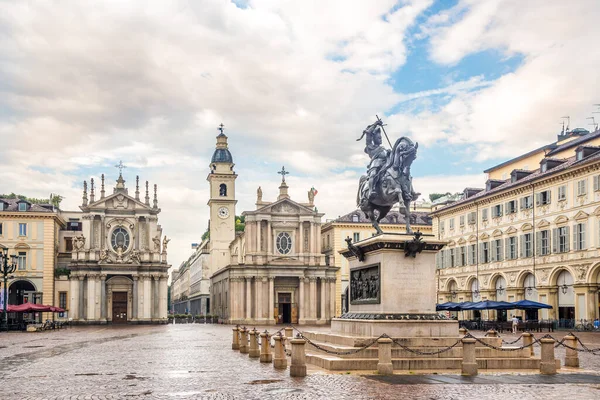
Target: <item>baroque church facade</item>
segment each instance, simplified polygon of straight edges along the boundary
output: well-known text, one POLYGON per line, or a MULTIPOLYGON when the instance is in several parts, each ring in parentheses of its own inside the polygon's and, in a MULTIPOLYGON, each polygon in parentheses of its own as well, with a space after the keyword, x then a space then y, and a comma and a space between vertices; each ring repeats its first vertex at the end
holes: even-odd
POLYGON ((103 174, 100 195, 96 197, 94 183, 92 178, 89 197, 85 181, 81 212, 63 212, 65 219, 81 220, 78 231, 65 231, 60 233, 72 248, 67 266, 70 271, 68 280, 57 280, 57 290, 68 293, 69 318, 75 323, 110 323, 114 324, 135 323, 167 323, 167 283, 168 275, 167 250, 169 239, 162 237, 162 229, 158 222, 159 213, 156 184, 152 205, 150 201, 149 186, 146 181, 145 197, 140 199, 139 180, 137 176, 134 196, 130 195, 120 172, 112 194, 105 194, 103 174))
POLYGON ((337 267, 326 265, 325 256, 321 254, 320 230, 322 214, 314 207, 314 194, 309 192, 307 203, 296 202, 290 198, 285 180, 286 170, 281 170, 282 179, 277 200, 273 202, 263 201, 261 187, 257 192, 256 210, 242 212, 245 217, 245 227, 243 232, 235 233, 235 181, 237 176, 233 170, 233 159, 227 145, 227 136, 221 132, 217 137, 217 145, 210 164, 210 172, 207 179, 210 185, 210 262, 213 273, 211 277, 211 313, 226 323, 262 324, 267 325, 282 323, 307 324, 327 324, 335 314, 336 284, 337 267))

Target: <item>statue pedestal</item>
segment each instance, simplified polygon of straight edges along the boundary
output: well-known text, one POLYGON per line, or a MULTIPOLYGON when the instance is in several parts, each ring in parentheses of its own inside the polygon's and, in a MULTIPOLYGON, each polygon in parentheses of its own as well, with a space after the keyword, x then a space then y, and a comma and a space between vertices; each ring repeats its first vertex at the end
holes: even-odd
POLYGON ((381 234, 354 244, 356 251, 344 250, 339 252, 349 260, 350 276, 350 291, 349 311, 341 317, 332 320, 331 328, 333 333, 351 336, 360 336, 377 337, 384 333, 392 337, 458 337, 458 321, 444 319, 435 310, 437 297, 436 288, 437 282, 436 277, 435 254, 446 244, 429 236, 422 236, 422 243, 414 241, 415 235, 397 234, 381 234), (422 251, 414 256, 404 254, 407 247, 416 249, 421 247, 422 251), (359 261, 358 253, 364 254, 364 261, 359 261))

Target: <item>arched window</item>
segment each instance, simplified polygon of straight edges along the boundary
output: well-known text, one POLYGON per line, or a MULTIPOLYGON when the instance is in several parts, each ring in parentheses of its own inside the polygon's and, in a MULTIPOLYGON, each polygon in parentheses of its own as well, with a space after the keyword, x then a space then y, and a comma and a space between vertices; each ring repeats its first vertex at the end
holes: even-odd
POLYGON ((227 196, 227 188, 226 184, 222 183, 224 184, 220 184, 219 191, 219 195, 224 197, 227 196))

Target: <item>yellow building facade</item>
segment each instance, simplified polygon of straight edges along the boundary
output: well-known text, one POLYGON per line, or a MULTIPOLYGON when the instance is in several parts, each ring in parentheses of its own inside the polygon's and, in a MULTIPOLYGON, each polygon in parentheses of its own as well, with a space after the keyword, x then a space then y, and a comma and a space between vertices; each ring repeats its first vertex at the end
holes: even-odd
MULTIPOLYGON (((8 254, 17 256, 17 268, 8 281, 8 304, 16 305, 28 302, 37 304, 58 305, 54 300, 55 286, 55 269, 57 264, 56 249, 58 242, 58 232, 65 227, 65 222, 56 210, 49 204, 32 204, 24 200, 0 198, 0 246, 8 248, 8 254)), ((42 316, 50 319, 51 314, 42 316)))
MULTIPOLYGON (((375 235, 375 229, 362 211, 357 210, 333 220, 328 221, 321 227, 321 236, 322 252, 325 256, 327 265, 339 267, 336 277, 336 315, 342 315, 348 308, 343 306, 347 298, 345 294, 349 283, 349 264, 347 259, 339 254, 340 250, 347 249, 346 238, 350 237, 354 243, 375 235)), ((387 233, 406 233, 404 215, 391 210, 386 217, 380 223, 381 229, 387 233)), ((432 235, 431 220, 428 216, 429 207, 421 208, 412 213, 414 217, 412 226, 415 231, 419 230, 425 235, 432 235)))
MULTIPOLYGON (((553 305, 552 309, 526 313, 520 311, 510 312, 528 319, 542 319, 565 320, 565 326, 582 319, 592 320, 600 316, 600 306, 598 294, 600 287, 600 146, 600 131, 580 133, 569 138, 559 137, 559 141, 545 147, 541 153, 527 154, 488 170, 489 178, 484 189, 466 189, 462 199, 451 204, 434 208, 431 214, 435 236, 449 243, 438 255, 438 302, 491 300, 514 301, 526 299, 553 305), (507 179, 501 179, 503 171, 510 171, 507 179), (523 160, 527 160, 530 169, 523 169, 523 160)), ((501 320, 507 318, 506 313, 490 313, 487 317, 501 320)), ((465 318, 479 317, 466 314, 465 318)))

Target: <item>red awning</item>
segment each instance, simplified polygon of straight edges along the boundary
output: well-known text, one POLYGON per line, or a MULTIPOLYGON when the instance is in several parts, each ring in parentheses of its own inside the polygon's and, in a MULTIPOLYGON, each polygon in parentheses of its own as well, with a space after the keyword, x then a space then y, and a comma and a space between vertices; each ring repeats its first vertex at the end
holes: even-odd
POLYGON ((56 308, 56 307, 39 304, 25 303, 20 305, 7 305, 7 311, 10 312, 51 312, 55 311, 51 308, 56 308))

